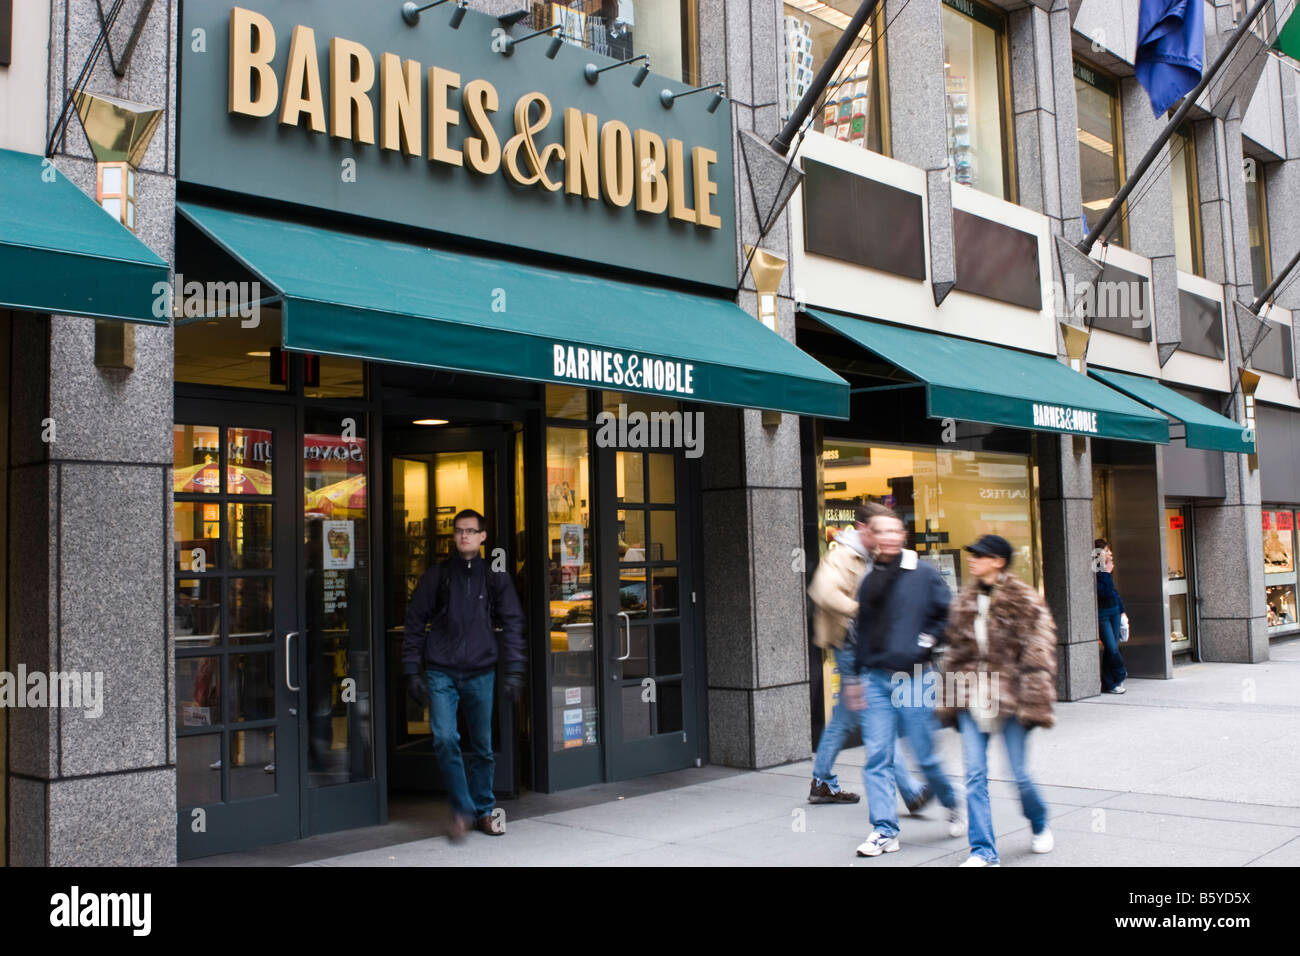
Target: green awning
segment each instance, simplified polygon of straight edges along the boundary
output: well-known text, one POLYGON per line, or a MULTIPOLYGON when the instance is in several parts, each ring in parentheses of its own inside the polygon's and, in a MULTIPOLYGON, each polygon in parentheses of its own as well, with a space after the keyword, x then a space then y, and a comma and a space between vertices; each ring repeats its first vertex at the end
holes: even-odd
POLYGON ((1185 440, 1187 447, 1248 454, 1256 453, 1254 435, 1251 430, 1215 412, 1151 379, 1130 374, 1089 368, 1089 374, 1113 388, 1182 422, 1185 426, 1185 440))
POLYGON ((845 381, 729 301, 355 235, 189 203, 178 203, 177 209, 200 230, 282 296, 282 338, 287 349, 546 382, 669 395, 686 400, 836 418, 848 417, 849 391, 845 381))
POLYGON ((926 331, 904 328, 812 309, 806 313, 924 384, 929 416, 1024 429, 1083 435, 1090 437, 1156 443, 1169 442, 1167 418, 1048 357, 926 331))
POLYGON ((40 156, 0 149, 0 308, 121 319, 165 325, 169 322, 165 298, 159 298, 169 283, 169 265, 40 156))

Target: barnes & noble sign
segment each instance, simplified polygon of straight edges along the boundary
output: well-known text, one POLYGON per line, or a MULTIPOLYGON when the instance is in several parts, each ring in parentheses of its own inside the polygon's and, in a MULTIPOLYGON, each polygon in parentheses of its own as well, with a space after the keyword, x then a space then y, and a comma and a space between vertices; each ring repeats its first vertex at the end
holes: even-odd
POLYGON ((250 0, 248 7, 207 0, 189 0, 183 5, 179 178, 187 182, 482 240, 724 287, 734 287, 736 268, 729 108, 706 112, 707 94, 661 105, 659 91, 690 88, 653 74, 638 88, 631 83, 636 67, 604 73, 595 85, 583 78, 584 65, 614 62, 566 42, 553 60, 545 55, 550 39, 540 36, 503 55, 503 36, 496 18, 470 10, 457 29, 450 26, 452 2, 426 12, 415 27, 404 23, 397 0, 377 0, 361 5, 340 0, 250 0))

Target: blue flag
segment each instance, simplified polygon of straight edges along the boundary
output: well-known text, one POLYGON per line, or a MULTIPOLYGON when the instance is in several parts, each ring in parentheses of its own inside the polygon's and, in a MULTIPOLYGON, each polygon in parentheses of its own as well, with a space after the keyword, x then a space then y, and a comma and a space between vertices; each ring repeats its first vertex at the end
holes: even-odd
POLYGON ((1140 7, 1135 64, 1136 78, 1147 93, 1156 116, 1164 113, 1177 101, 1193 89, 1200 80, 1204 66, 1204 9, 1202 0, 1141 0, 1140 7))

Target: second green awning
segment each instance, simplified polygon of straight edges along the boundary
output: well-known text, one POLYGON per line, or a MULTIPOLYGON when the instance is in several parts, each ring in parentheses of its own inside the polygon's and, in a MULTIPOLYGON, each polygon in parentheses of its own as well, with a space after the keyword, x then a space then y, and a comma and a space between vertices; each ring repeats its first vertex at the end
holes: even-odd
POLYGON ((807 314, 925 384, 928 414, 934 418, 948 418, 1014 428, 1084 435, 1091 437, 1164 444, 1169 442, 1168 420, 1159 414, 1051 358, 951 336, 809 309, 807 314))
POLYGON ((41 156, 0 149, 0 308, 121 319, 165 325, 169 322, 166 291, 169 285, 169 265, 41 156))
POLYGON ((286 349, 578 386, 660 394, 685 400, 836 418, 848 417, 849 391, 845 381, 729 301, 352 234, 189 203, 178 203, 177 209, 200 230, 283 296, 282 335, 286 349))
POLYGON ((1256 453, 1254 435, 1251 430, 1209 409, 1154 380, 1130 374, 1090 368, 1089 374, 1111 387, 1177 419, 1185 425, 1185 440, 1187 447, 1248 454, 1256 453))

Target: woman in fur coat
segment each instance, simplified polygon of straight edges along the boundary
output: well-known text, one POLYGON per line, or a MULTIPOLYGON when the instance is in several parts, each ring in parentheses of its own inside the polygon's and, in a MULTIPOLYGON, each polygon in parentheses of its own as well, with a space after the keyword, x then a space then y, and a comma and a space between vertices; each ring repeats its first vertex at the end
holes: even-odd
POLYGON ((1043 801, 1026 769, 1026 745, 1029 729, 1054 725, 1056 636, 1053 618, 1037 592, 1009 572, 1013 551, 1006 539, 988 534, 967 548, 970 582, 952 605, 947 628, 943 703, 935 712, 941 723, 959 728, 962 737, 971 855, 961 866, 998 865, 987 783, 987 747, 990 736, 1001 731, 1019 789, 1022 809, 1032 828, 1031 851, 1049 853, 1055 844, 1043 801))

